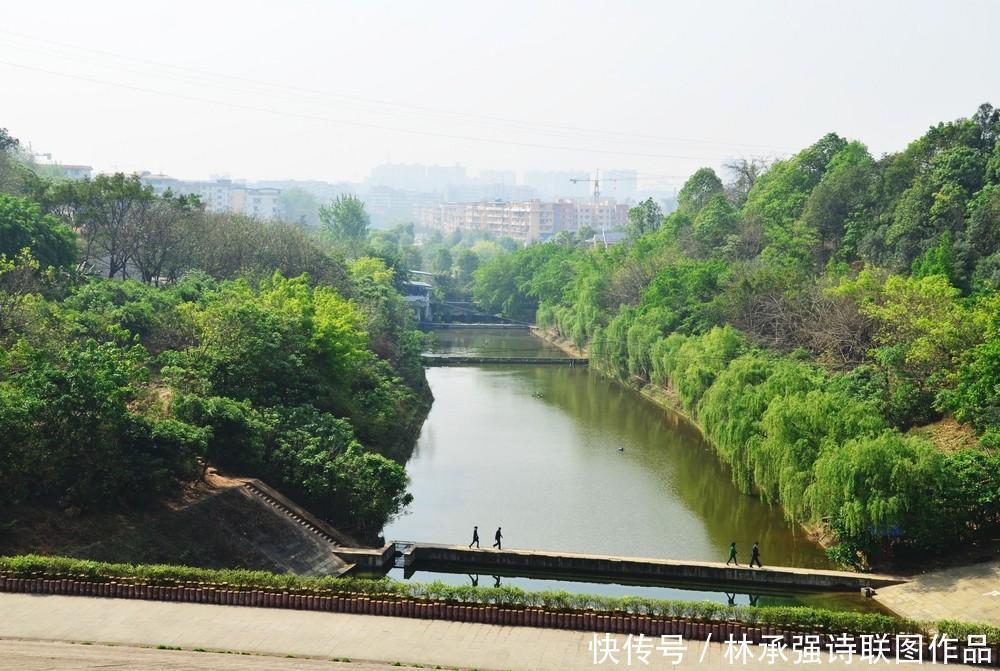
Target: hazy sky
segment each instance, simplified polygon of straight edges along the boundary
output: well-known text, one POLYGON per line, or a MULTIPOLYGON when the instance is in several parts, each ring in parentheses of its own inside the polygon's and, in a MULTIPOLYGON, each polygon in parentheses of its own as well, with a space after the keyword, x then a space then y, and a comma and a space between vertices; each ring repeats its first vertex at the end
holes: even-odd
POLYGON ((717 167, 728 158, 795 151, 831 130, 864 141, 875 154, 901 149, 933 123, 970 115, 984 100, 1000 105, 1000 63, 995 40, 1000 21, 1000 0, 894 1, 570 2, 305 1, 278 1, 60 2, 2 0, 0 27, 0 126, 62 162, 91 164, 100 170, 151 170, 191 178, 227 173, 233 177, 360 180, 379 162, 461 163, 471 169, 635 168, 649 180, 687 175, 702 164, 717 167))

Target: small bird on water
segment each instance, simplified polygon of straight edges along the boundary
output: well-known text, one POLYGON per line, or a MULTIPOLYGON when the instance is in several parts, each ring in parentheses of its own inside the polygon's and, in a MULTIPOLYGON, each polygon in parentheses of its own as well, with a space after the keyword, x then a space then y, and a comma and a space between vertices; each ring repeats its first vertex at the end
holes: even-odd
POLYGON ((617 448, 617 451, 622 452, 624 451, 624 447, 622 446, 621 446, 617 448))

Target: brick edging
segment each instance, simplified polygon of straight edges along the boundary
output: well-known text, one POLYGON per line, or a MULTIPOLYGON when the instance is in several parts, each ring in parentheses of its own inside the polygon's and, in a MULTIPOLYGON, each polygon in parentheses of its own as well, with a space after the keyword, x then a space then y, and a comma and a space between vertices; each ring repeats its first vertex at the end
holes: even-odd
MULTIPOLYGON (((791 646, 794 636, 819 634, 824 644, 827 634, 842 634, 820 628, 780 627, 735 621, 701 621, 690 618, 648 616, 616 612, 584 611, 561 611, 537 607, 506 607, 497 605, 452 603, 386 595, 367 595, 306 590, 247 589, 228 584, 173 581, 173 584, 152 584, 148 581, 126 578, 95 580, 85 576, 33 574, 29 577, 0 572, 0 592, 100 597, 303 610, 416 618, 514 626, 523 626, 618 634, 643 634, 647 636, 680 635, 687 640, 711 640, 719 642, 732 638, 740 642, 744 636, 754 645, 778 639, 791 646)), ((861 651, 858 636, 866 632, 846 632, 856 638, 856 652, 861 651)), ((1000 650, 993 647, 994 665, 999 661, 1000 650)), ((895 639, 890 635, 891 653, 895 655, 895 639)), ((962 645, 958 658, 962 660, 962 645)))

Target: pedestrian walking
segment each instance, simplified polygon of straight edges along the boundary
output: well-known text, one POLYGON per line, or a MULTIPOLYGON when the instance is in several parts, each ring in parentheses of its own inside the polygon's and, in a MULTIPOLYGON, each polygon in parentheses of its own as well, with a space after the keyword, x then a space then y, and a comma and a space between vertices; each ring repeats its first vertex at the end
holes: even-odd
POLYGON ((752 547, 751 554, 751 559, 749 565, 752 568, 755 562, 759 568, 762 568, 762 565, 760 561, 759 550, 759 542, 755 542, 752 547))
POLYGON ((501 527, 498 528, 495 534, 495 542, 492 547, 499 549, 497 550, 502 550, 502 543, 501 543, 503 536, 501 532, 501 527))
POLYGON ((736 543, 732 542, 729 549, 729 558, 727 559, 726 566, 730 565, 730 562, 734 562, 736 566, 740 566, 737 559, 737 554, 736 543))
POLYGON ((469 545, 470 549, 474 544, 478 550, 481 546, 479 545, 480 541, 478 531, 478 526, 474 526, 472 541, 469 545))

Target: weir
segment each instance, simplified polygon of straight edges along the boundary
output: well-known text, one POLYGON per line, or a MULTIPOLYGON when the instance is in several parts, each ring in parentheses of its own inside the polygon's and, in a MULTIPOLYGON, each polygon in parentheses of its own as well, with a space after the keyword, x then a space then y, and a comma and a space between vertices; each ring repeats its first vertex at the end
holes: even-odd
POLYGON ((744 565, 736 567, 719 562, 699 562, 652 558, 597 555, 518 549, 471 549, 463 545, 447 545, 409 542, 401 543, 393 542, 380 549, 367 551, 369 562, 358 562, 357 550, 348 551, 351 556, 341 558, 371 569, 376 568, 375 557, 381 557, 384 562, 380 568, 388 570, 395 562, 393 549, 406 548, 400 553, 405 567, 410 568, 423 564, 452 569, 458 572, 487 572, 492 569, 514 572, 518 571, 540 576, 549 575, 556 578, 567 575, 586 576, 614 581, 638 580, 740 588, 783 589, 797 591, 854 592, 864 588, 877 588, 908 582, 908 578, 894 575, 786 567, 749 568, 744 565))
POLYGON ((502 357, 423 355, 422 360, 423 365, 428 367, 441 366, 462 366, 492 364, 519 365, 551 365, 576 366, 585 366, 589 365, 589 360, 585 358, 559 357, 502 357))

